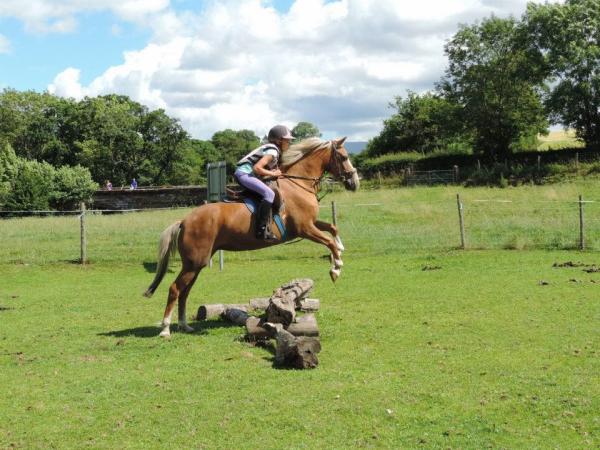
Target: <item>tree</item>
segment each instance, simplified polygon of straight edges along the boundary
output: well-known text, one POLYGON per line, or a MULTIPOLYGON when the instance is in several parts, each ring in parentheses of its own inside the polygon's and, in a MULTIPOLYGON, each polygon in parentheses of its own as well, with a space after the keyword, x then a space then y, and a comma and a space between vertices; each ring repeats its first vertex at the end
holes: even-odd
POLYGON ((534 135, 547 130, 547 121, 541 100, 543 90, 544 73, 531 57, 524 43, 524 34, 518 22, 514 18, 502 19, 491 16, 479 25, 463 26, 445 46, 445 52, 449 59, 449 64, 444 78, 438 85, 439 91, 452 102, 462 106, 461 118, 474 133, 474 150, 495 159, 505 157, 522 138, 534 135))
POLYGON ((231 129, 216 132, 211 139, 211 143, 217 151, 221 160, 227 161, 227 172, 234 173, 236 162, 249 152, 260 145, 260 140, 253 131, 245 130, 235 131, 231 129))
POLYGON ((529 4, 526 15, 524 16, 533 45, 545 59, 553 79, 553 88, 546 101, 552 122, 561 124, 566 127, 575 129, 577 137, 584 140, 589 147, 600 147, 600 2, 596 0, 568 0, 564 3, 529 4))
POLYGON ((298 141, 312 137, 321 137, 322 135, 318 127, 309 122, 299 122, 292 130, 292 134, 297 142, 298 141))
POLYGON ((384 121, 383 131, 369 142, 367 148, 366 155, 370 157, 377 156, 387 153, 406 151, 416 151, 424 153, 445 150, 467 140, 461 123, 458 119, 459 106, 452 103, 438 94, 429 92, 422 95, 409 91, 405 99, 399 96, 395 100, 389 107, 396 109, 396 113, 384 121))

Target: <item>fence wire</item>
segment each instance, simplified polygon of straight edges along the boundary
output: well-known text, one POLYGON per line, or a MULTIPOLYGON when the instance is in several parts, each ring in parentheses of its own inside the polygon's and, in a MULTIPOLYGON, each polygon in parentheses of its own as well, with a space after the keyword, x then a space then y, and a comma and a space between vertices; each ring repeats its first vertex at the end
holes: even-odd
MULTIPOLYGON (((461 244, 457 200, 413 201, 393 197, 383 202, 364 203, 336 202, 336 220, 348 252, 355 255, 400 254, 410 250, 445 250, 459 248, 461 244)), ((496 198, 492 199, 473 199, 463 202, 465 238, 466 249, 577 249, 581 243, 579 201, 522 201, 496 198)), ((192 208, 157 208, 149 210, 129 210, 114 214, 116 210, 89 210, 85 212, 85 229, 88 259, 92 262, 141 262, 150 266, 155 262, 159 235, 171 223, 184 217, 192 208)), ((0 220, 0 231, 3 241, 0 251, 0 263, 31 264, 43 264, 61 262, 78 262, 80 257, 80 211, 69 211, 70 215, 59 215, 36 211, 30 213, 31 217, 16 217, 0 220)), ((328 251, 310 242, 303 242, 256 252, 227 253, 226 260, 244 262, 259 259, 311 258, 328 251)), ((583 203, 584 233, 585 249, 600 250, 600 201, 588 200, 583 203)), ((322 202, 319 219, 330 222, 334 221, 331 202, 322 202)))

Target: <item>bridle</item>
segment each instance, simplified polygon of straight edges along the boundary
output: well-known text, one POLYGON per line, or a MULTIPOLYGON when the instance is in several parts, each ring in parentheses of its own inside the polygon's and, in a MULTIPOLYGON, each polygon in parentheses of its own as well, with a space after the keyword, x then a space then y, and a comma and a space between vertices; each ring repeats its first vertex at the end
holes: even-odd
POLYGON ((338 176, 342 182, 345 182, 352 179, 357 172, 358 171, 354 168, 351 170, 345 170, 344 163, 350 158, 346 155, 344 155, 339 152, 335 141, 332 141, 332 151, 329 166, 331 166, 330 172, 333 172, 337 170, 338 176))
MULTIPOLYGON (((337 171, 338 177, 343 183, 351 179, 358 170, 354 169, 348 171, 344 169, 343 165, 349 158, 349 157, 338 152, 336 141, 331 141, 331 153, 330 160, 326 167, 329 172, 333 173, 337 171)), ((316 195, 320 190, 322 179, 324 178, 324 174, 319 177, 309 177, 293 175, 282 174, 280 178, 287 178, 294 184, 303 189, 316 195), (307 180, 312 181, 311 190, 301 184, 294 181, 295 180, 307 180)))

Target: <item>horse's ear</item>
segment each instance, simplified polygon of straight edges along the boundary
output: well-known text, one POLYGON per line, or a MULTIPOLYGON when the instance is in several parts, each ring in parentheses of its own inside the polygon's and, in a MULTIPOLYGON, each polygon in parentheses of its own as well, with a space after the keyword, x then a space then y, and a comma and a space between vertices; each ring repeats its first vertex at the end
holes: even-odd
POLYGON ((336 145, 338 146, 342 146, 345 141, 346 141, 347 137, 344 137, 336 140, 336 145))

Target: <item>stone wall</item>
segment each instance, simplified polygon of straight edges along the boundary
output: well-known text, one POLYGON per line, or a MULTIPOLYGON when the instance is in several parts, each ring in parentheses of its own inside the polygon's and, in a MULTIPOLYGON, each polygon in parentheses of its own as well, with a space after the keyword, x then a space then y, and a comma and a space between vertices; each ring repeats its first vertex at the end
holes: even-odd
POLYGON ((207 196, 207 191, 205 186, 175 186, 177 187, 145 188, 133 190, 128 189, 100 190, 96 191, 93 197, 93 203, 88 205, 88 209, 106 210, 124 210, 131 209, 164 208, 186 206, 197 206, 203 204, 207 196))

